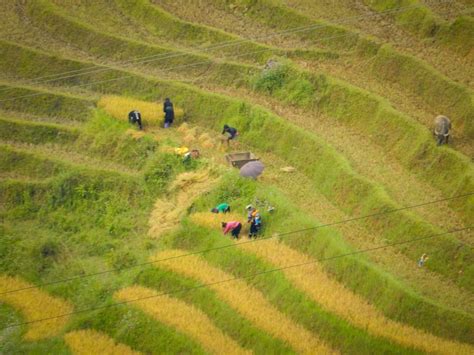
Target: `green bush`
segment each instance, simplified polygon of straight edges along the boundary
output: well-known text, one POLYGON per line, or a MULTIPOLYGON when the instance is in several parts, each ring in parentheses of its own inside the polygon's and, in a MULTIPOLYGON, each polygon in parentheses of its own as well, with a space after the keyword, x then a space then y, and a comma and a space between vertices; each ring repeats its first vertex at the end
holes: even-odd
POLYGON ((262 91, 271 94, 277 90, 281 89, 285 84, 288 79, 289 75, 290 68, 287 63, 279 63, 274 67, 269 69, 265 69, 258 74, 256 76, 254 80, 254 89, 262 91))

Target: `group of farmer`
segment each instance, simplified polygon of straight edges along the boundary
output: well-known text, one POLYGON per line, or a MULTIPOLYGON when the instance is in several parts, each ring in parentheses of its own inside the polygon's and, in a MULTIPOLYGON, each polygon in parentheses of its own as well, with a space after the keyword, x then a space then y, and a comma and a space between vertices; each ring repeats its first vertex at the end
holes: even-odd
MULTIPOLYGON (((163 104, 164 120, 164 128, 169 128, 173 123, 175 117, 173 104, 170 99, 171 98, 166 98, 163 104)), ((128 119, 130 124, 137 124, 140 130, 142 130, 143 126, 141 114, 137 109, 135 109, 128 113, 128 119)), ((235 139, 239 134, 236 128, 230 126, 224 123, 222 134, 227 136, 227 144, 229 144, 231 140, 235 139)))
MULTIPOLYGON (((174 109, 173 104, 170 99, 171 98, 166 98, 163 104, 164 120, 164 128, 169 128, 172 124, 174 120, 174 109)), ((141 113, 137 110, 136 109, 131 111, 128 115, 128 119, 130 124, 137 124, 140 130, 144 129, 143 128, 141 113)))
MULTIPOLYGON (((260 232, 262 228, 262 218, 259 211, 252 205, 246 206, 247 216, 247 223, 250 224, 249 235, 248 234, 249 239, 256 238, 260 232)), ((222 222, 222 227, 224 235, 228 235, 229 231, 233 239, 238 239, 242 228, 242 223, 238 221, 230 221, 228 222, 222 222)), ((217 206, 210 211, 216 213, 221 213, 225 214, 230 212, 230 205, 226 203, 222 203, 217 206)))

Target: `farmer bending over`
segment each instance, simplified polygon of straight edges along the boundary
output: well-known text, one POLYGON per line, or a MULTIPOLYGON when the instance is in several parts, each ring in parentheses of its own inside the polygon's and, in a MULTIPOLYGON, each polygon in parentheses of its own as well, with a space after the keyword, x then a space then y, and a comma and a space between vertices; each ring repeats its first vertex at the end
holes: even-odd
POLYGON ((223 214, 230 212, 230 205, 226 203, 222 203, 220 204, 211 210, 211 212, 216 213, 225 213, 223 214))
POLYGON ((141 115, 139 111, 135 109, 128 114, 128 117, 129 123, 133 124, 138 123, 139 129, 141 130, 143 129, 142 124, 141 115))
POLYGON ((230 230, 231 232, 231 234, 234 239, 238 239, 242 226, 242 225, 240 222, 236 221, 233 221, 229 222, 222 222, 222 226, 224 235, 226 235, 230 230))
POLYGON ((225 124, 223 128, 222 134, 228 133, 227 144, 229 145, 230 140, 231 140, 235 139, 238 134, 238 132, 236 128, 231 127, 226 124, 225 124))

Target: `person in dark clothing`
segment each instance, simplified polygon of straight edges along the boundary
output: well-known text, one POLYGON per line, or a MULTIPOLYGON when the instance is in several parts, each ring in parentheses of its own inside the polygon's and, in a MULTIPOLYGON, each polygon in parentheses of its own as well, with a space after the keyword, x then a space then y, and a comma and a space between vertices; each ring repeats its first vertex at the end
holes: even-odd
POLYGON ((236 128, 231 127, 226 124, 225 124, 223 128, 222 134, 228 133, 227 144, 229 144, 230 140, 231 140, 235 139, 238 134, 238 132, 236 128))
POLYGON ((254 220, 250 224, 249 239, 254 238, 258 237, 257 236, 258 231, 258 227, 254 220))
POLYGON ((258 214, 257 214, 251 219, 250 224, 249 239, 254 238, 256 238, 260 231, 262 226, 261 216, 258 214))
POLYGON ((139 111, 137 110, 132 110, 128 115, 128 117, 129 123, 133 124, 137 123, 140 130, 144 129, 143 128, 142 124, 141 115, 139 111))
POLYGON ((173 122, 174 120, 174 110, 173 105, 169 98, 166 98, 163 105, 163 111, 165 115, 164 120, 164 128, 169 128, 173 122))

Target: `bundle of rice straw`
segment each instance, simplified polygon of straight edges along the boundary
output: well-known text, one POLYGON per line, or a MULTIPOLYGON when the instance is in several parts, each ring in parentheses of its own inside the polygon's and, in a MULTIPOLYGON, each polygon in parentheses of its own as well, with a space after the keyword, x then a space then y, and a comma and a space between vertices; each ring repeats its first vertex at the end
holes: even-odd
POLYGON ((201 141, 201 146, 205 148, 212 149, 210 148, 214 148, 214 143, 210 140, 202 142, 201 141))
POLYGON ((190 143, 194 141, 195 141, 195 136, 191 134, 187 133, 189 134, 187 134, 183 137, 183 141, 186 143, 190 143))
POLYGON ((198 139, 200 143, 207 141, 212 141, 212 140, 209 134, 207 133, 202 133, 199 137, 198 139))
POLYGON ((177 129, 178 132, 183 133, 187 132, 188 129, 189 131, 189 125, 186 123, 182 123, 177 129))
POLYGON ((172 183, 169 190, 177 189, 178 188, 182 190, 186 187, 193 184, 207 181, 211 181, 210 176, 210 171, 206 170, 200 170, 196 171, 192 171, 183 173, 178 175, 172 183))

